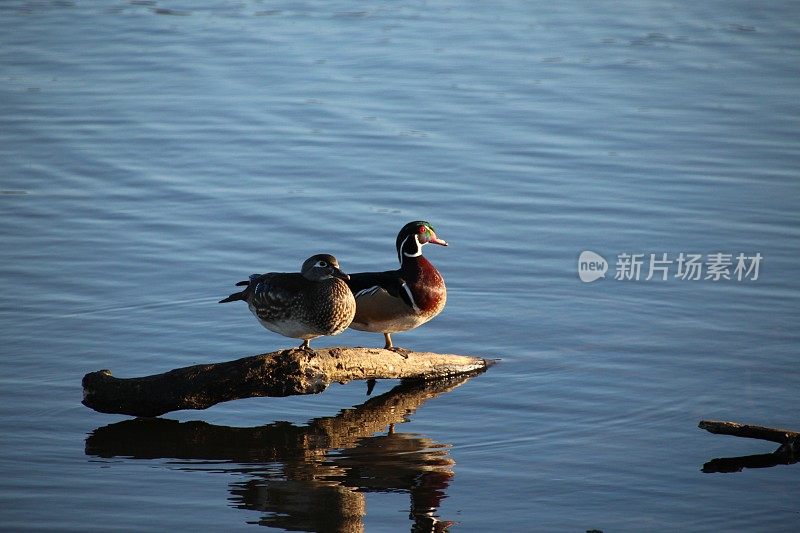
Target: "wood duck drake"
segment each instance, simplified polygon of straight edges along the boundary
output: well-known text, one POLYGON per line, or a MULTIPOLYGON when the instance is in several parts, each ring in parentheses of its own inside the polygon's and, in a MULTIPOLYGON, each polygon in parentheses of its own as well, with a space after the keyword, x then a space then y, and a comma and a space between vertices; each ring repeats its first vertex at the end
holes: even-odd
POLYGON ((383 333, 385 338, 385 348, 398 351, 392 344, 391 333, 413 329, 432 319, 442 311, 446 303, 446 288, 443 278, 436 268, 422 255, 422 247, 429 243, 447 246, 447 242, 438 238, 430 223, 423 221, 415 221, 407 224, 400 230, 396 240, 396 248, 400 265, 400 269, 383 272, 369 272, 352 274, 348 282, 356 301, 356 314, 350 327, 357 330, 383 333))
POLYGON ((355 314, 356 304, 352 293, 345 282, 350 277, 340 269, 336 257, 326 254, 318 254, 307 259, 303 264, 300 273, 276 273, 254 274, 247 280, 235 284, 246 288, 223 299, 220 303, 242 300, 247 302, 250 310, 264 327, 287 337, 303 339, 300 349, 310 350, 310 340, 323 335, 337 335, 349 326, 355 314))

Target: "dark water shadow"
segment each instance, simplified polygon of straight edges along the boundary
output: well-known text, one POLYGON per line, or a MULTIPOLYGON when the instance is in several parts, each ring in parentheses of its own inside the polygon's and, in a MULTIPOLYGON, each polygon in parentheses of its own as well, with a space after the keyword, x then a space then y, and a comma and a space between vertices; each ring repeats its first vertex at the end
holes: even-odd
POLYGON ((745 469, 764 468, 768 468, 780 465, 787 465, 796 464, 798 460, 797 444, 783 444, 775 451, 771 453, 745 456, 721 458, 712 459, 704 464, 702 468, 702 472, 707 473, 731 473, 740 472, 745 469))
POLYGON ((409 516, 411 532, 446 531, 452 522, 440 519, 436 513, 454 475, 452 468, 454 461, 449 455, 450 446, 420 435, 394 431, 395 424, 404 422, 427 401, 453 389, 471 378, 463 377, 424 383, 404 383, 353 408, 343 410, 335 416, 314 419, 304 426, 281 422, 250 428, 219 426, 199 421, 183 422, 161 418, 128 420, 98 428, 86 438, 85 453, 90 456, 105 458, 172 459, 166 466, 174 468, 177 461, 188 461, 181 469, 243 474, 230 484, 231 504, 238 508, 262 511, 264 515, 255 523, 292 531, 363 531, 366 512, 366 494, 372 492, 402 492, 410 496, 409 516))

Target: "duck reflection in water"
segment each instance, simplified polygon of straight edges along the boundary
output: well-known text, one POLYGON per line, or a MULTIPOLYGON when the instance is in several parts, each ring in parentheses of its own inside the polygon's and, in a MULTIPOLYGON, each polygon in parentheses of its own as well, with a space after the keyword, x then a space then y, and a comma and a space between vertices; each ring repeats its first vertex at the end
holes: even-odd
POLYGON ((323 531, 354 532, 363 531, 367 505, 366 494, 373 492, 404 492, 410 495, 409 515, 412 532, 446 531, 452 523, 438 517, 437 512, 453 475, 449 446, 415 434, 394 431, 394 425, 403 422, 428 400, 453 389, 470 378, 462 377, 429 383, 402 383, 388 392, 351 409, 342 410, 336 417, 316 418, 304 427, 282 422, 251 428, 217 426, 201 422, 181 422, 165 419, 134 419, 98 428, 86 439, 86 454, 103 458, 122 457, 137 459, 165 458, 216 462, 212 465, 193 464, 190 469, 242 474, 248 478, 231 483, 232 502, 236 507, 265 512, 258 524, 294 531, 323 531), (230 468, 216 461, 231 462, 230 468))

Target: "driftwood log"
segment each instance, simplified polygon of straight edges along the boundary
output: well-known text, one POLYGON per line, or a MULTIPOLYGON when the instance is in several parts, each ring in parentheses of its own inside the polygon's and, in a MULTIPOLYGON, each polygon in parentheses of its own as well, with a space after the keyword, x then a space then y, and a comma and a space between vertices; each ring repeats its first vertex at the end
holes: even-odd
POLYGON ((722 473, 737 472, 747 468, 762 468, 796 463, 800 454, 800 432, 790 430, 725 421, 702 420, 697 426, 712 433, 764 440, 781 444, 773 453, 714 459, 704 464, 702 471, 708 473, 722 473))
POLYGON ((83 379, 83 405, 100 412, 145 417, 154 417, 173 411, 185 409, 205 409, 218 403, 243 398, 263 396, 282 397, 292 395, 321 393, 333 382, 344 383, 355 380, 397 379, 410 380, 427 380, 481 372, 495 361, 475 357, 427 352, 405 352, 401 354, 386 349, 352 347, 323 348, 312 352, 295 349, 285 350, 248 357, 228 362, 196 365, 150 376, 123 379, 114 377, 108 369, 86 374, 83 379))

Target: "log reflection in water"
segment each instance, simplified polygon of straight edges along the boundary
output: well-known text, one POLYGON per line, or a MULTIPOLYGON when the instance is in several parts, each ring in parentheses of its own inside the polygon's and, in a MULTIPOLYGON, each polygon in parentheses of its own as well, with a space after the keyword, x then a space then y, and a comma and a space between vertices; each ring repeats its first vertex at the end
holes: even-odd
POLYGON ((125 421, 96 429, 86 440, 86 454, 101 457, 159 458, 231 462, 231 466, 192 464, 192 469, 247 473, 253 478, 232 483, 233 502, 237 507, 266 512, 259 523, 291 530, 326 531, 362 531, 366 506, 364 492, 407 492, 411 500, 409 511, 413 531, 444 531, 450 522, 438 520, 435 515, 453 475, 449 446, 415 434, 394 432, 394 425, 407 421, 409 416, 428 400, 453 389, 468 380, 469 375, 441 381, 403 384, 354 408, 342 410, 337 416, 317 418, 304 427, 282 422, 251 428, 217 426, 202 422, 180 422, 163 419, 138 419, 125 421))

